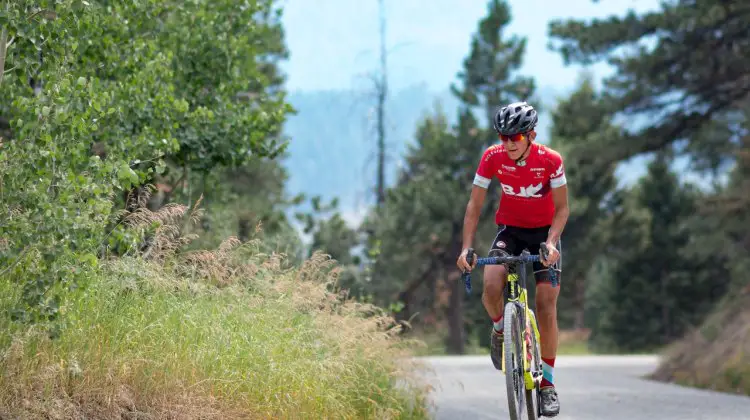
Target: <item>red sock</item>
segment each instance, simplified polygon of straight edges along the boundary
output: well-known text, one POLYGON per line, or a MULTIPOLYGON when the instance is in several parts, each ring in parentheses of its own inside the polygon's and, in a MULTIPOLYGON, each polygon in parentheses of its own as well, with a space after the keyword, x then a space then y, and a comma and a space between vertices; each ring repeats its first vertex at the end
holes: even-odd
POLYGON ((555 358, 546 358, 542 357, 543 365, 543 377, 540 387, 554 387, 553 380, 553 374, 554 368, 555 358))

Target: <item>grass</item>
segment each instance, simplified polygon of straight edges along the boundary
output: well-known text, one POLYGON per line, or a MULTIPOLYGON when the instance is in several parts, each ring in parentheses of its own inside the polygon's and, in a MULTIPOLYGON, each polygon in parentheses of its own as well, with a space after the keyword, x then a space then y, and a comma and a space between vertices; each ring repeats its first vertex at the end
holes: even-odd
POLYGON ((588 340, 590 334, 590 330, 586 329, 580 330, 561 330, 559 336, 557 355, 586 355, 594 353, 589 347, 588 340))
POLYGON ((10 278, 0 278, 0 346, 0 418, 192 419, 263 418, 426 418, 425 388, 411 378, 413 344, 399 337, 397 325, 376 307, 349 301, 330 291, 336 276, 336 266, 324 256, 317 253, 300 267, 286 267, 279 255, 263 255, 257 243, 242 244, 232 239, 213 252, 204 251, 151 262, 136 258, 120 258, 104 262, 98 274, 83 291, 71 296, 63 310, 64 328, 61 338, 50 340, 40 329, 17 327, 6 315, 20 291, 10 278))

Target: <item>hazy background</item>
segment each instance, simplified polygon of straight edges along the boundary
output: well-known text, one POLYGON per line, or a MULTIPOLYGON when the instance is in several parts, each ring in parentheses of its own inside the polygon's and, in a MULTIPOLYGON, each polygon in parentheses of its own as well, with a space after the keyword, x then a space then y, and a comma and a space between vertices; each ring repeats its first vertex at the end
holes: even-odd
MULTIPOLYGON (((374 90, 370 75, 379 70, 379 9, 376 1, 324 0, 309 2, 298 0, 283 0, 283 21, 290 58, 280 66, 286 73, 290 103, 299 111, 285 123, 285 133, 292 139, 286 164, 290 178, 286 188, 292 193, 303 192, 328 198, 339 197, 343 217, 354 225, 360 221, 366 207, 375 202, 371 187, 375 182, 374 90)), ((426 1, 408 0, 386 2, 386 40, 389 50, 388 61, 389 93, 386 115, 390 159, 387 164, 388 186, 399 167, 405 145, 411 143, 418 120, 431 110, 437 100, 453 122, 457 99, 449 91, 450 84, 456 81, 478 20, 486 13, 486 1, 444 0, 426 1)), ((623 14, 631 8, 638 13, 658 9, 660 2, 653 0, 625 0, 594 3, 590 0, 552 1, 536 0, 510 0, 512 20, 508 27, 508 33, 524 36, 528 39, 521 73, 534 76, 544 111, 541 116, 538 140, 545 144, 550 123, 547 113, 559 98, 570 93, 583 70, 591 72, 597 82, 611 73, 611 67, 605 62, 590 66, 564 65, 560 54, 548 49, 548 23, 551 19, 604 17, 623 14)), ((646 158, 638 157, 619 169, 622 183, 630 183, 644 173, 646 158)), ((462 206, 463 197, 456 197, 456 206, 462 206)))

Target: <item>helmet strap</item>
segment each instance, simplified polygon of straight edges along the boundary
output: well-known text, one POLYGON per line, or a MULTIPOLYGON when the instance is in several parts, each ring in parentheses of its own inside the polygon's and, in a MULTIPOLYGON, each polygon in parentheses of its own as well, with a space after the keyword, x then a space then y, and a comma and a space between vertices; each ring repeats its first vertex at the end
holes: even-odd
POLYGON ((515 160, 516 165, 521 166, 525 165, 524 159, 525 160, 530 152, 531 143, 531 139, 527 136, 527 138, 529 141, 526 148, 522 154, 519 158, 515 160))

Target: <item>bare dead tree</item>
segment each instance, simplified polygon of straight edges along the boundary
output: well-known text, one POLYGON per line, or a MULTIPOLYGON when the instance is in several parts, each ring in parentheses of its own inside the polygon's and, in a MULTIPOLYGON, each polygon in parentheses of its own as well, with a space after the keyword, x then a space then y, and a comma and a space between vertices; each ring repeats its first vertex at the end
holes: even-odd
POLYGON ((378 157, 377 180, 377 204, 379 208, 385 202, 385 156, 386 152, 385 139, 385 103, 387 96, 388 89, 387 80, 387 59, 385 35, 385 13, 384 0, 379 0, 380 18, 380 79, 376 82, 377 100, 377 117, 378 157))

